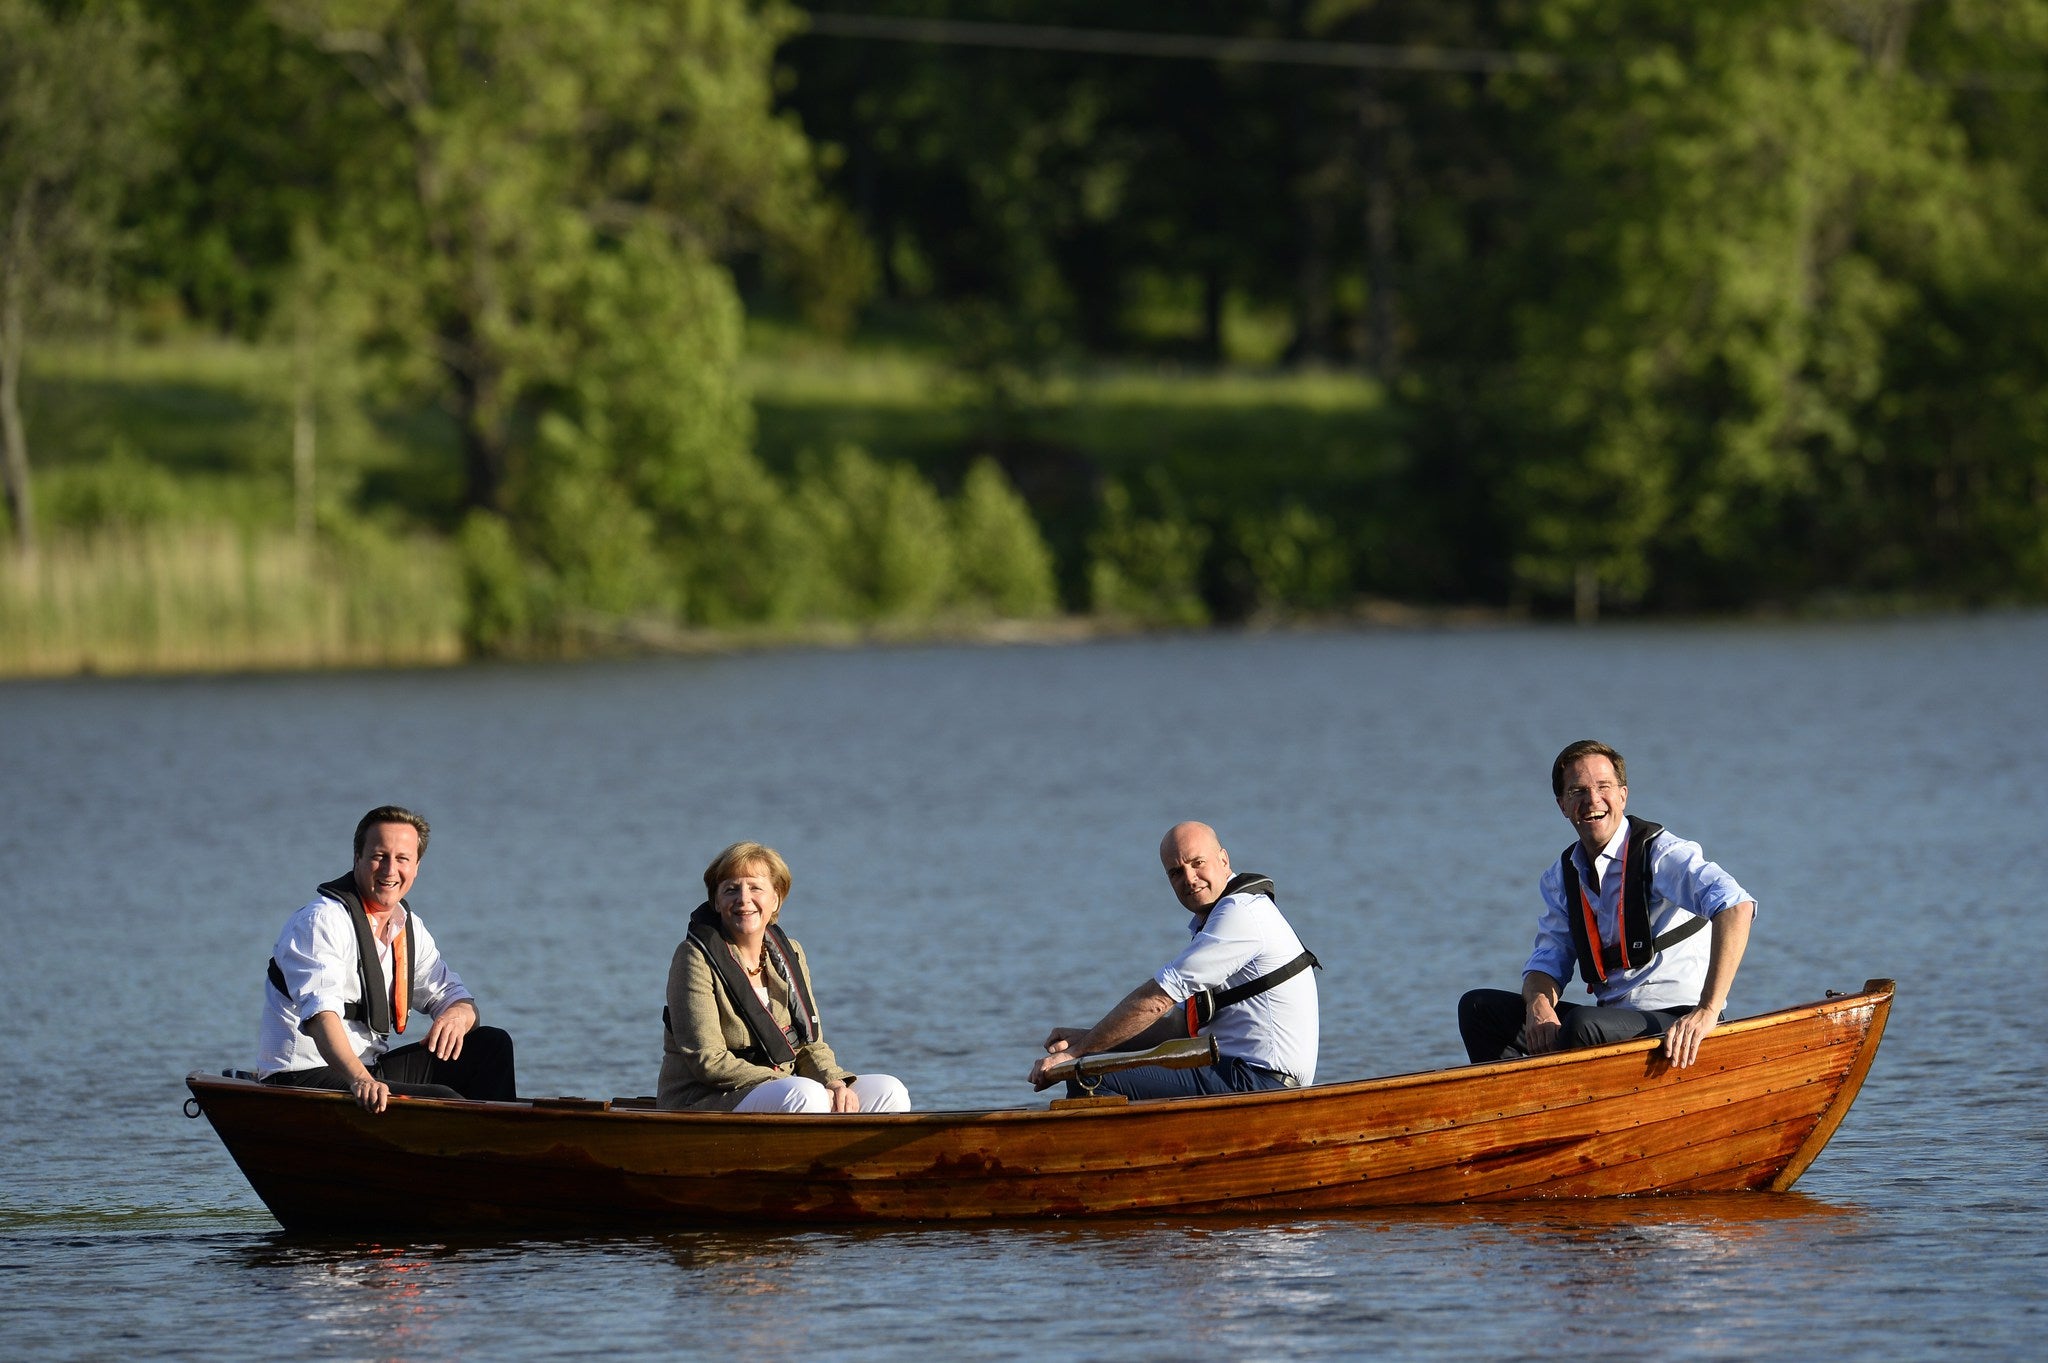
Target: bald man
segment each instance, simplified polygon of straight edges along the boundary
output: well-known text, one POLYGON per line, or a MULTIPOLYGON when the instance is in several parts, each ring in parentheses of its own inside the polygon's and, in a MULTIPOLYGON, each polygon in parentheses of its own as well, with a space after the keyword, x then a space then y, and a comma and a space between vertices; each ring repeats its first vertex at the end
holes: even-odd
MULTIPOLYGON (((1214 1036, 1221 1057, 1214 1066, 1189 1069, 1144 1067, 1102 1075, 1095 1091, 1121 1093, 1135 1100, 1299 1087, 1313 1082, 1319 1039, 1318 996, 1312 967, 1318 965, 1279 911, 1270 879, 1251 873, 1232 874, 1230 859, 1212 827, 1185 821, 1168 830, 1160 846, 1161 861, 1176 898, 1192 913, 1189 946, 1090 1028, 1054 1028, 1043 1043, 1046 1054, 1032 1066, 1028 1079, 1038 1090, 1050 1085, 1045 1069, 1060 1060, 1104 1051, 1144 1049, 1174 1037, 1214 1036)), ((1084 1091, 1070 1079, 1069 1095, 1084 1091)))

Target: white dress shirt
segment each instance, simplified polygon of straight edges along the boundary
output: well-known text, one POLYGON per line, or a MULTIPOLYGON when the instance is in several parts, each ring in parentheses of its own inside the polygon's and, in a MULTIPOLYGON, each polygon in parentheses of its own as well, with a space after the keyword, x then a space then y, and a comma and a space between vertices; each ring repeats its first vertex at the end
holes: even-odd
MULTIPOLYGON (((343 1005, 362 1002, 356 934, 345 905, 322 896, 304 906, 287 922, 272 952, 291 996, 282 995, 266 978, 256 1069, 259 1075, 321 1067, 327 1063, 312 1040, 301 1029, 304 1020, 326 1010, 341 1018, 352 1048, 365 1067, 373 1065, 389 1048, 424 1038, 425 1028, 408 1027, 415 1035, 378 1036, 364 1021, 347 1021, 343 1005)), ((457 974, 445 964, 422 918, 412 914, 415 989, 410 1000, 413 1011, 433 1017, 450 1004, 472 998, 457 974)), ((382 976, 389 983, 392 965, 392 947, 380 942, 377 947, 382 976)))
MULTIPOLYGON (((1270 896, 1240 892, 1220 898, 1205 918, 1192 919, 1190 946, 1155 975, 1155 982, 1178 1005, 1202 988, 1222 990, 1278 970, 1302 954, 1302 944, 1270 896)), ((1265 992, 1219 1011, 1202 1031, 1216 1039, 1220 1054, 1293 1076, 1304 1086, 1313 1082, 1319 1045, 1319 1000, 1312 967, 1265 992)))

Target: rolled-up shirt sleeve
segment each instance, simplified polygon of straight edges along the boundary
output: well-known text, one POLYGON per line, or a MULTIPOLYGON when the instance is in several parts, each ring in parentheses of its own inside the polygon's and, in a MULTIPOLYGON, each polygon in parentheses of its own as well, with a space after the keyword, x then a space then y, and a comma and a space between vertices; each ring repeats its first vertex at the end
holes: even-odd
POLYGON ((1651 882, 1656 896, 1699 916, 1711 919, 1730 906, 1752 901, 1752 897, 1718 864, 1707 859, 1698 843, 1667 835, 1656 850, 1651 882))
POLYGON ((1218 988, 1257 954, 1261 943, 1257 936, 1239 934, 1236 930, 1235 896, 1218 904, 1203 927, 1195 933, 1184 951, 1155 974, 1154 981, 1176 1003, 1182 1003, 1199 990, 1218 988))
POLYGON ((274 954, 288 994, 296 1005, 301 1030, 319 1012, 331 1012, 342 1018, 346 1005, 360 1001, 360 983, 355 964, 355 941, 344 909, 335 904, 332 909, 294 918, 278 941, 274 954))
POLYGON ((1532 951, 1523 969, 1523 975, 1539 972, 1549 976, 1562 987, 1572 981, 1576 963, 1576 950, 1572 941, 1564 901, 1562 871, 1557 861, 1553 861, 1540 881, 1540 889, 1543 906, 1532 951))

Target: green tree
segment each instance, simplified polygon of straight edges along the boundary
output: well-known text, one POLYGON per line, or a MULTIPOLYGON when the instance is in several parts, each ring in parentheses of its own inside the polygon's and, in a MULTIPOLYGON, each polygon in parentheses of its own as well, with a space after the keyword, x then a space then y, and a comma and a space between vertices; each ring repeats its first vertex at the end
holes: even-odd
POLYGON ((1904 11, 1877 34, 1894 48, 1896 64, 1933 82, 1946 120, 1959 131, 1958 151, 1948 169, 1961 188, 1941 209, 1943 231, 1911 259, 1915 307, 1888 336, 1878 396, 1860 422, 1853 455, 1826 468, 1815 501, 1818 551, 1851 566, 1850 589, 1887 593, 1940 593, 1977 601, 2040 600, 2048 596, 2048 138, 2043 138, 2044 66, 2048 66, 2048 5, 2039 0, 1962 0, 1924 12, 1904 11))
POLYGON ((963 604, 1008 618, 1027 619, 1053 614, 1058 602, 1052 555, 1026 505, 992 459, 982 458, 970 466, 952 510, 957 570, 957 594, 963 604))
POLYGON ((160 71, 145 55, 146 32, 127 6, 110 1, 79 4, 60 19, 34 0, 0 0, 0 477, 19 552, 33 552, 36 526, 27 433, 21 410, 21 381, 32 325, 95 287, 102 263, 118 244, 117 224, 124 200, 138 181, 149 174, 161 153, 154 126, 170 90, 160 71))
POLYGON ((468 506, 509 516, 514 535, 595 609, 672 609, 676 587, 658 588, 657 546, 675 544, 687 559, 715 483, 752 483, 750 410, 735 381, 740 315, 727 261, 765 251, 798 277, 801 291, 827 312, 864 278, 839 212, 816 192, 811 151, 797 125, 772 111, 771 58, 790 18, 781 5, 695 0, 565 6, 533 0, 479 6, 452 0, 276 0, 280 22, 348 71, 380 115, 354 156, 333 241, 355 261, 354 281, 379 323, 372 340, 441 394, 458 427, 468 506))
POLYGON ((793 498, 809 538, 818 546, 823 570, 813 611, 819 616, 884 621, 931 619, 954 593, 956 568, 953 535, 944 504, 933 488, 906 465, 883 463, 854 447, 844 447, 822 464, 800 470, 793 498))
POLYGON ((1165 625, 1201 625, 1210 618, 1199 589, 1202 560, 1211 538, 1210 530, 1187 519, 1173 497, 1160 492, 1161 511, 1153 516, 1139 515, 1129 493, 1120 483, 1111 482, 1103 492, 1104 517, 1091 539, 1090 587, 1092 607, 1100 614, 1165 625))
MULTIPOLYGON (((331 234, 341 206, 379 169, 387 117, 333 58, 278 24, 268 0, 138 0, 155 36, 154 48, 178 92, 162 123, 172 155, 132 199, 130 214, 136 239, 135 268, 122 283, 142 306, 161 313, 171 303, 189 317, 224 330, 255 336, 281 312, 298 313, 304 298, 303 245, 331 234)), ((285 332, 298 330, 296 319, 286 319, 285 332)))
POLYGON ((1915 72, 1909 4, 1733 3, 1704 7, 1659 0, 1616 5, 1553 0, 1531 10, 1534 37, 1569 59, 1554 75, 1500 81, 1494 96, 1524 122, 1509 134, 1521 196, 1498 205, 1460 260, 1445 262, 1424 313, 1449 320, 1424 334, 1436 485, 1419 484, 1450 510, 1439 538, 1468 546, 1465 574, 1485 581, 1491 555, 1503 587, 1527 599, 1573 601, 1583 617, 1610 603, 1715 608, 1840 585, 1875 587, 1894 571, 1871 571, 1914 513, 1895 504, 1875 539, 1870 500, 1928 448, 1893 415, 1929 382, 1900 361, 1920 349, 1930 318, 1957 311, 1985 321, 1983 284, 2021 258, 1994 230, 2004 174, 1971 149, 1951 86, 1915 72))
POLYGON ((1341 607, 1349 593, 1352 565, 1330 519, 1292 502, 1269 514, 1242 512, 1233 518, 1233 536, 1252 582, 1256 607, 1271 612, 1293 609, 1325 611, 1341 607))

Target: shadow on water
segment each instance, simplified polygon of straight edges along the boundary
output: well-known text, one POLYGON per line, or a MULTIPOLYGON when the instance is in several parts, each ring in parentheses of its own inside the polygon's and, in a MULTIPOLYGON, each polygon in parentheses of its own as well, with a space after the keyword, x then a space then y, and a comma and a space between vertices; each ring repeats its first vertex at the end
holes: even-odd
POLYGON ((0 1207, 0 1233, 66 1232, 84 1234, 164 1231, 206 1234, 238 1230, 261 1231, 274 1227, 274 1221, 261 1209, 144 1205, 132 1207, 56 1207, 24 1208, 0 1207))
POLYGON ((1746 1279, 1803 1259, 1816 1240, 1837 1239, 1866 1219, 1864 1209, 1794 1194, 1750 1194, 1388 1210, 1328 1215, 791 1229, 714 1228, 560 1238, 461 1236, 415 1242, 287 1235, 217 1236, 204 1252, 244 1296, 288 1300, 325 1345, 376 1346, 386 1357, 439 1346, 477 1310, 511 1312, 548 1329, 604 1333, 621 1350, 700 1347, 689 1321, 723 1320, 722 1332, 769 1349, 792 1329, 820 1349, 842 1341, 818 1321, 859 1319, 885 1358, 966 1339, 1009 1338, 1023 1301, 1059 1301, 1061 1316, 1038 1341, 1053 1350, 1131 1357, 1156 1342, 1130 1302, 1201 1324, 1210 1345, 1234 1354, 1288 1341, 1320 1357, 1332 1339, 1434 1331, 1437 1311, 1462 1319, 1476 1290, 1548 1301, 1564 1315, 1597 1315, 1619 1306, 1690 1317, 1732 1279, 1746 1279))
POLYGON ((1135 1218, 883 1226, 711 1228, 551 1236, 475 1233, 415 1241, 277 1232, 236 1248, 234 1256, 243 1267, 261 1270, 344 1264, 359 1272, 381 1264, 398 1273, 434 1263, 530 1256, 666 1257, 677 1269, 712 1273, 797 1268, 808 1257, 853 1249, 880 1250, 969 1249, 985 1245, 1113 1255, 1122 1249, 1204 1255, 1260 1237, 1399 1233, 1493 1234, 1562 1245, 1600 1246, 1615 1254, 1667 1252, 1680 1242, 1698 1247, 1739 1244, 1793 1223, 1832 1230, 1853 1230, 1865 1216, 1863 1209, 1793 1193, 1742 1193, 1442 1206, 1278 1216, 1206 1216, 1199 1219, 1135 1218))

